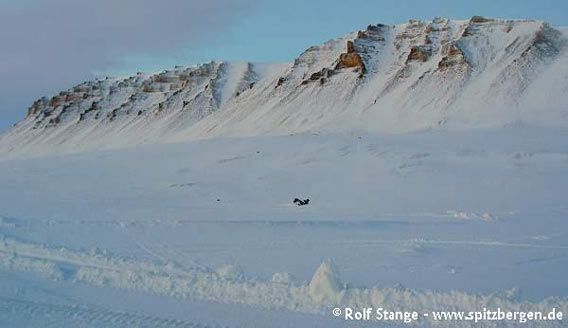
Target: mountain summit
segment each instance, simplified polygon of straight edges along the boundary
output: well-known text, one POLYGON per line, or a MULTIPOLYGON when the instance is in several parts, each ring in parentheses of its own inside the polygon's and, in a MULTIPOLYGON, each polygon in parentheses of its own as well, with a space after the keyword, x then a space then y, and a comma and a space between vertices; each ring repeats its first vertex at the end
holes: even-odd
POLYGON ((497 127, 509 124, 568 125, 568 110, 565 99, 568 93, 568 57, 566 51, 567 39, 564 31, 539 21, 493 19, 476 16, 464 21, 436 18, 430 22, 414 20, 396 26, 379 24, 309 48, 289 64, 271 64, 214 62, 188 67, 181 67, 155 74, 140 74, 124 79, 109 78, 83 83, 50 98, 40 98, 28 110, 26 118, 0 137, 0 153, 44 153, 130 146, 136 144, 225 136, 300 133, 310 131, 337 131, 360 130, 374 132, 405 132, 442 126, 450 128, 497 127))

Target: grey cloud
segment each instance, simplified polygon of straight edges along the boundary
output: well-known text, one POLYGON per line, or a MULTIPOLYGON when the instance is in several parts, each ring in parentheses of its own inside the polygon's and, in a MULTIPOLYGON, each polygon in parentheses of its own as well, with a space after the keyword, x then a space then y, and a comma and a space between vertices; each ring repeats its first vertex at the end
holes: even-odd
POLYGON ((201 0, 163 0, 159 1, 135 0, 37 0, 22 2, 0 3, 0 130, 6 127, 9 121, 15 122, 14 111, 24 114, 25 108, 34 98, 49 94, 82 80, 92 78, 91 72, 119 65, 124 57, 132 55, 165 56, 174 54, 182 49, 196 49, 209 43, 221 42, 227 37, 228 29, 251 9, 254 0, 201 0))

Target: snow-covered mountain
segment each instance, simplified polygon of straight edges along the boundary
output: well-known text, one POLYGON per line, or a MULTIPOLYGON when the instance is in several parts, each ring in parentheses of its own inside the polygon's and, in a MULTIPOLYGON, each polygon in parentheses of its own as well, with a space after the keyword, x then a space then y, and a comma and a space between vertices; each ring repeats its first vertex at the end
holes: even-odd
POLYGON ((50 98, 40 98, 29 108, 26 118, 0 137, 0 153, 44 153, 120 147, 142 143, 185 140, 218 136, 239 136, 298 133, 310 131, 338 131, 361 130, 376 132, 404 132, 442 126, 453 128, 494 127, 520 123, 534 125, 568 125, 568 108, 565 98, 568 93, 568 56, 566 50, 567 40, 565 32, 540 21, 490 19, 477 16, 465 21, 436 18, 430 22, 413 20, 396 26, 377 24, 310 48, 289 64, 268 64, 217 62, 188 67, 180 67, 153 75, 140 73, 125 79, 106 79, 83 83, 50 98))

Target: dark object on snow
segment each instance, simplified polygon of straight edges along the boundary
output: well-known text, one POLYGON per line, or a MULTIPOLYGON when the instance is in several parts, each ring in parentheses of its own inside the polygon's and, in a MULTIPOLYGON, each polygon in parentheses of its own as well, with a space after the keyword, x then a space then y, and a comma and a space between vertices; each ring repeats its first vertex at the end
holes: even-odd
POLYGON ((296 198, 293 200, 293 204, 294 203, 299 206, 308 205, 310 200, 310 199, 301 200, 301 199, 296 198))

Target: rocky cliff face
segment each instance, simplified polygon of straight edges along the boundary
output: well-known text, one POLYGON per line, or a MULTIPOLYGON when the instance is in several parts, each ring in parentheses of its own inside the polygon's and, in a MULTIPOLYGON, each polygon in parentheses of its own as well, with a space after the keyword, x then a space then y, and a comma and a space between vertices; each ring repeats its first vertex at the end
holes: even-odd
POLYGON ((83 83, 50 98, 42 98, 34 102, 28 110, 25 121, 33 121, 32 129, 45 129, 70 124, 92 123, 103 122, 110 124, 114 121, 165 117, 173 114, 180 115, 186 112, 192 118, 184 123, 188 124, 200 119, 217 110, 229 99, 252 87, 259 78, 252 63, 222 63, 213 62, 192 67, 180 67, 153 75, 139 73, 135 76, 124 79, 107 79, 83 83), (226 81, 230 76, 235 81, 226 81))
POLYGON ((219 135, 248 135, 326 130, 361 129, 384 132, 402 132, 454 123, 466 127, 494 126, 546 117, 556 124, 566 124, 566 108, 562 104, 568 89, 568 71, 565 34, 543 22, 531 21, 499 20, 475 16, 465 22, 439 18, 429 22, 412 20, 404 24, 393 26, 378 24, 308 49, 291 63, 283 65, 262 65, 250 63, 213 62, 196 66, 182 67, 152 75, 140 73, 125 79, 106 79, 83 83, 49 98, 42 98, 34 102, 28 110, 26 118, 0 139, 0 152, 46 149, 70 150, 125 146, 145 142, 208 137, 219 135), (531 100, 540 88, 545 88, 549 83, 554 85, 548 89, 551 94, 538 105, 531 100))

